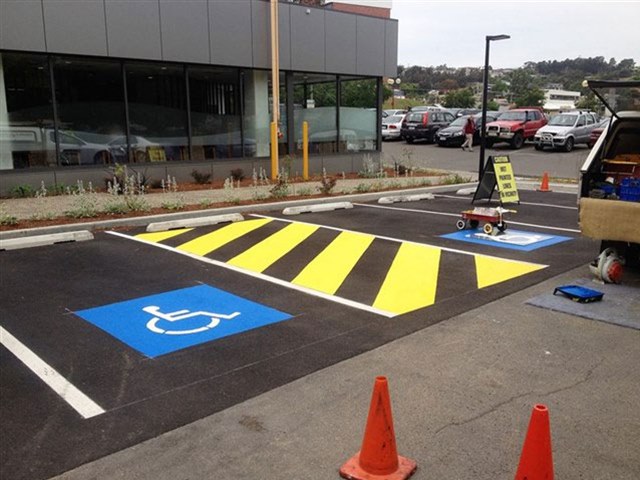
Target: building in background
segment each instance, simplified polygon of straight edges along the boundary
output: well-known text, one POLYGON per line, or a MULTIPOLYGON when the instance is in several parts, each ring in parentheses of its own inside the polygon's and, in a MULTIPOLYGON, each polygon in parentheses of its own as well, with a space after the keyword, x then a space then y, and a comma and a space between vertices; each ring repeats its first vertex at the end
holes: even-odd
POLYGON ((572 110, 576 109, 576 104, 581 96, 580 92, 552 89, 543 90, 545 95, 543 106, 543 109, 547 112, 552 113, 556 113, 560 111, 572 110))
MULTIPOLYGON (((185 180, 195 168, 212 173, 215 178, 225 178, 233 168, 243 168, 246 174, 269 167, 271 99, 269 1, 260 0, 202 0, 185 2, 181 0, 116 1, 1 0, 0 8, 0 187, 3 193, 20 184, 73 184, 78 179, 102 184, 107 171, 117 163, 126 163, 158 180, 169 175, 185 180)), ((378 18, 330 5, 324 8, 286 2, 279 3, 280 110, 279 154, 295 157, 293 168, 301 172, 302 121, 309 122, 311 172, 360 171, 364 154, 379 155, 383 76, 396 76, 398 22, 383 15, 378 18)))
POLYGON ((335 11, 339 11, 386 18, 390 18, 392 4, 392 0, 342 0, 340 1, 324 1, 325 6, 335 11))

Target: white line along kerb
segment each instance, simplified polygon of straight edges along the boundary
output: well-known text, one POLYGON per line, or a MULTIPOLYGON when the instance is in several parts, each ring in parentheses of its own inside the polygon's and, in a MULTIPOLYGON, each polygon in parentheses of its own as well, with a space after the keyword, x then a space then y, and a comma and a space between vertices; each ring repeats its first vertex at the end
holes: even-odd
POLYGON ((291 207, 285 208, 282 213, 285 215, 296 215, 302 213, 313 213, 331 211, 339 209, 349 209, 353 208, 353 204, 349 202, 335 202, 333 203, 329 203, 309 205, 305 206, 291 207))
POLYGON ((93 234, 87 230, 83 231, 78 231, 41 235, 26 237, 22 237, 10 239, 0 240, 0 250, 11 250, 63 243, 85 241, 94 239, 93 234))
POLYGON ((178 220, 152 223, 147 226, 146 231, 149 232, 158 232, 181 228, 187 228, 205 226, 219 224, 217 223, 243 221, 244 217, 240 214, 224 214, 226 215, 221 215, 178 220))
POLYGON ((46 363, 11 334, 1 326, 0 328, 0 343, 4 346, 53 390, 85 419, 100 415, 106 411, 68 381, 57 371, 46 363))
POLYGON ((382 197, 378 199, 378 204, 390 204, 398 202, 408 202, 424 200, 434 200, 434 195, 430 193, 426 193, 424 194, 406 195, 396 196, 382 197))

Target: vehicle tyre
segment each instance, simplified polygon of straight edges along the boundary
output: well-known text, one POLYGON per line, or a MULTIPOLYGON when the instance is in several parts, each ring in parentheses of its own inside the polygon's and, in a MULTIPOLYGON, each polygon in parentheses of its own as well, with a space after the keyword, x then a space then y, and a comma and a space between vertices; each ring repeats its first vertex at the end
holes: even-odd
POLYGON ((490 223, 486 223, 485 225, 484 223, 483 229, 484 233, 491 236, 494 229, 492 224, 490 223))
POLYGON ((594 144, 593 142, 589 142, 588 141, 587 146, 589 149, 593 148, 594 144))
POLYGON ((470 220, 469 224, 472 229, 476 229, 478 227, 479 223, 479 221, 477 220, 470 220))
POLYGON ((485 146, 488 148, 492 148, 494 144, 494 141, 492 140, 486 139, 485 142, 485 146))
POLYGON ((544 147, 542 145, 536 144, 534 146, 535 150, 542 151, 544 150, 544 147))
POLYGON ((524 143, 524 138, 521 132, 517 132, 511 141, 511 147, 516 150, 521 149, 524 143))
POLYGON ((406 137, 405 139, 406 143, 411 144, 414 142, 414 139, 410 137, 406 137))
POLYGON ((566 142, 564 147, 564 151, 566 152, 570 152, 573 150, 574 144, 574 139, 571 137, 569 137, 566 142))
POLYGON ((464 220, 460 219, 456 221, 456 227, 458 230, 462 230, 465 229, 466 225, 466 223, 464 220))

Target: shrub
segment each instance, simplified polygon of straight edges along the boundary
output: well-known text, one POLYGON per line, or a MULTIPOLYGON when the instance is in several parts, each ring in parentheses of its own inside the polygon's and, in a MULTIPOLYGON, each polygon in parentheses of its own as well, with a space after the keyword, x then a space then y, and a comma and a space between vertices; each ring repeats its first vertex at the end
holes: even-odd
POLYGON ((231 169, 230 174, 232 179, 237 182, 241 181, 245 178, 243 169, 241 168, 231 169))
POLYGON ((335 187, 337 182, 337 178, 332 176, 327 176, 325 171, 323 169, 323 175, 321 179, 321 185, 319 188, 320 192, 325 195, 330 195, 335 187))
POLYGON ((200 184, 200 185, 208 183, 211 177, 211 173, 202 173, 195 169, 190 173, 193 178, 196 184, 200 184))
POLYGON ((35 197, 36 191, 31 185, 25 184, 21 185, 17 185, 10 190, 10 196, 14 198, 20 198, 35 197))
POLYGON ((279 176, 276 182, 271 188, 270 191, 271 196, 275 198, 281 198, 286 197, 289 193, 289 185, 286 180, 287 179, 279 176))

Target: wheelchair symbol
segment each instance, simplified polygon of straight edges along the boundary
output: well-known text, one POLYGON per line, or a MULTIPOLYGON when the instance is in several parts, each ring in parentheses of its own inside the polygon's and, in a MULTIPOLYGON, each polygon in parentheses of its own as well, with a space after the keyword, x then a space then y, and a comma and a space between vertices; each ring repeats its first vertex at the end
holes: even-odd
POLYGON ((179 310, 174 312, 166 313, 161 312, 159 307, 155 306, 145 306, 142 310, 154 316, 152 319, 147 322, 146 327, 151 331, 155 333, 170 335, 185 335, 199 333, 216 327, 220 323, 221 319, 230 320, 240 315, 240 312, 234 312, 228 315, 221 314, 203 311, 190 312, 189 310, 179 310), (162 320, 170 322, 178 322, 190 318, 199 316, 206 317, 210 319, 208 324, 197 328, 186 330, 179 330, 181 329, 171 330, 163 329, 157 326, 158 322, 162 320))

